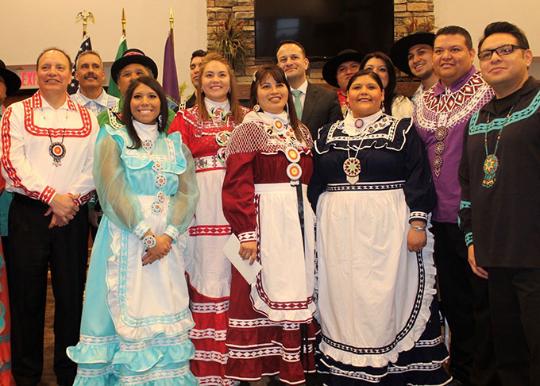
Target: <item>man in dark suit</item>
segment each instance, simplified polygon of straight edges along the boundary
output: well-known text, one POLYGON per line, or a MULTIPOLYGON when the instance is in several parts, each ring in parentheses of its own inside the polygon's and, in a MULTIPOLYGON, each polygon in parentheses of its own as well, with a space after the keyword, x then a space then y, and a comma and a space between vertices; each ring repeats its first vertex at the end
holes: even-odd
POLYGON ((306 55, 304 47, 298 42, 290 40, 286 40, 281 42, 276 54, 278 66, 282 68, 290 84, 296 111, 299 118, 309 129, 314 139, 317 139, 317 132, 320 127, 326 124, 342 119, 342 113, 335 93, 320 86, 314 85, 307 81, 306 73, 309 66, 309 61, 306 55))

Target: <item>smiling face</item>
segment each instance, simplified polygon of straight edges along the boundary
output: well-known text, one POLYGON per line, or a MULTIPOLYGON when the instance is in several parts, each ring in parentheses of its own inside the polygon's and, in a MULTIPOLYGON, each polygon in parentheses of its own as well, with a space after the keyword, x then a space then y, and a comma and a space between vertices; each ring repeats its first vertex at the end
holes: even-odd
POLYGON ((433 58, 433 64, 434 70, 440 79, 446 86, 450 86, 465 75, 472 68, 475 51, 467 47, 465 36, 458 34, 437 35, 434 43, 433 58))
POLYGON ((381 110, 381 107, 384 100, 384 92, 380 87, 376 80, 369 75, 359 75, 352 83, 348 90, 347 98, 349 106, 354 118, 360 118, 369 116, 381 110))
POLYGON ((288 89, 285 83, 277 83, 271 75, 268 75, 259 82, 257 89, 257 101, 262 110, 274 114, 278 114, 284 111, 288 100, 288 89))
MULTIPOLYGON (((528 68, 532 62, 532 52, 528 49, 514 48, 512 52, 506 55, 500 55, 493 51, 490 59, 486 60, 480 60, 480 67, 483 78, 489 85, 493 87, 497 95, 509 92, 520 87, 524 81, 528 78, 528 68)), ((506 33, 496 33, 487 37, 482 44, 480 49, 480 53, 487 50, 493 50, 506 45, 512 45, 519 46, 519 43, 513 35, 506 33)))
POLYGON ((105 78, 105 74, 102 62, 98 56, 94 54, 87 54, 78 58, 75 78, 79 81, 79 85, 83 93, 87 90, 101 88, 105 78))
POLYGON ((353 75, 360 70, 360 63, 355 61, 347 61, 340 64, 337 69, 336 74, 336 79, 340 89, 343 91, 346 91, 347 84, 352 76, 353 75))
POLYGON ((159 95, 151 88, 144 84, 139 84, 134 91, 130 103, 131 114, 135 120, 145 124, 154 124, 160 112, 161 103, 160 102, 159 95))
POLYGON ((376 73, 380 78, 385 89, 388 85, 389 81, 389 73, 388 75, 389 70, 385 62, 381 59, 376 57, 372 57, 364 64, 364 69, 368 69, 376 73))
POLYGON ((131 63, 122 68, 119 73, 117 81, 117 85, 119 90, 122 95, 125 95, 128 88, 132 80, 136 79, 142 76, 152 76, 151 71, 146 67, 140 64, 136 63, 131 63))
POLYGON ((204 94, 204 96, 215 102, 223 102, 228 99, 228 94, 230 91, 230 77, 228 69, 226 65, 218 61, 213 60, 207 63, 204 67, 201 77, 201 89, 204 94))
POLYGON ((37 80, 38 86, 43 95, 48 95, 66 93, 68 85, 71 79, 71 70, 69 61, 62 52, 55 50, 49 50, 42 54, 37 65, 37 80))
POLYGON ((289 82, 295 83, 299 86, 304 82, 309 64, 309 60, 305 56, 301 47, 292 43, 282 44, 277 53, 277 64, 284 72, 289 82))
POLYGON ((418 44, 411 47, 408 52, 408 62, 409 68, 412 74, 416 77, 422 80, 427 79, 432 75, 433 71, 433 49, 430 45, 426 44, 418 44))

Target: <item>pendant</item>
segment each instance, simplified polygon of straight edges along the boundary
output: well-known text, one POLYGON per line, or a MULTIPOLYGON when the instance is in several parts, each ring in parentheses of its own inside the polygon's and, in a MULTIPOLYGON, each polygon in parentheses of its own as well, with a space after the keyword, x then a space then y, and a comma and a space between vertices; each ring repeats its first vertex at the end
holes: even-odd
POLYGON ((487 155, 483 164, 484 177, 482 181, 482 186, 486 188, 491 188, 495 184, 496 178, 496 174, 499 164, 498 157, 494 154, 487 155))
POLYGON ((448 133, 448 128, 444 126, 439 126, 435 131, 435 137, 437 141, 442 141, 447 137, 448 133))
POLYGON ((54 142, 50 144, 49 149, 49 153, 50 155, 53 159, 53 164, 56 168, 57 167, 61 166, 61 161, 64 157, 66 153, 66 149, 63 143, 58 142, 54 142))
POLYGON ((302 174, 302 170, 301 166, 297 163, 290 163, 287 168, 286 171, 287 175, 291 181, 291 185, 296 185, 302 174))
POLYGON ((223 147, 219 148, 216 154, 218 161, 223 165, 225 165, 226 161, 226 154, 225 149, 226 148, 223 147))
POLYGON ((222 131, 218 132, 215 136, 216 143, 221 147, 223 147, 227 146, 228 143, 232 132, 225 130, 222 131))
POLYGON ((359 177, 361 170, 361 165, 360 161, 355 157, 348 157, 343 163, 343 170, 347 177, 346 178, 349 184, 353 185, 357 183, 359 179, 359 177))
POLYGON ((289 162, 298 163, 300 159, 300 154, 298 150, 296 148, 292 147, 287 147, 285 150, 285 154, 287 159, 289 162))
POLYGON ((147 139, 142 141, 142 145, 143 149, 147 152, 151 152, 153 148, 153 144, 154 145, 152 140, 147 139))
POLYGON ((359 119, 356 119, 354 124, 357 129, 359 129, 363 127, 364 126, 364 122, 361 118, 357 118, 359 119))
POLYGON ((282 134, 285 131, 286 127, 282 121, 278 119, 275 119, 273 122, 273 126, 276 130, 278 134, 282 134))

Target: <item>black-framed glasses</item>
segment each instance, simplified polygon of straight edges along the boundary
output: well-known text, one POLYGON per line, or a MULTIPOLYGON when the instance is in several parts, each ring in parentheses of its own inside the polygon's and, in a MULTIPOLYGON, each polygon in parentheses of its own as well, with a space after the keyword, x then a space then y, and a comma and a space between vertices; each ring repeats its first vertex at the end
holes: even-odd
POLYGON ((504 56, 509 55, 514 52, 515 49, 526 49, 522 47, 517 45, 511 44, 506 44, 496 48, 483 50, 478 53, 478 57, 480 61, 486 61, 491 59, 494 52, 496 52, 500 57, 504 56))

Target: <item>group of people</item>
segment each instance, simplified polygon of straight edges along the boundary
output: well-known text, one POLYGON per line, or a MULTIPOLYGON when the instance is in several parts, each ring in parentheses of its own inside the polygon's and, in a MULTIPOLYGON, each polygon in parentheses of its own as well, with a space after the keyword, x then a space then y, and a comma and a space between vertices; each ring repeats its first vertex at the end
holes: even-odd
MULTIPOLYGON (((235 385, 242 382, 260 386, 276 382, 294 385, 537 385, 540 379, 540 266, 532 243, 540 230, 535 218, 538 210, 540 122, 540 84, 527 73, 533 57, 525 33, 507 21, 488 24, 478 45, 479 72, 472 64, 476 54, 468 31, 453 25, 432 32, 417 32, 396 41, 390 53, 344 50, 325 64, 322 76, 336 91, 308 82, 309 58, 300 42, 284 40, 276 50, 276 63, 259 66, 251 81, 249 109, 241 105, 233 68, 219 54, 195 50, 189 71, 196 91, 176 113, 159 83, 156 63, 139 49, 129 49, 110 69, 122 95, 119 100, 103 91, 104 67, 98 52, 86 50, 74 61, 80 91, 70 96, 65 92, 71 79, 71 58, 59 48, 47 48, 37 58, 38 91, 31 97, 6 108, 1 121, 1 169, 9 199, 2 203, 3 235, 10 305, 4 280, 0 288, 1 384, 36 385, 42 376, 45 298, 49 266, 55 299, 54 368, 59 385, 235 385), (224 247, 236 236, 239 256, 250 264, 258 263, 263 267, 251 281, 225 257, 224 247), (395 66, 422 82, 412 99, 397 94, 395 66), (97 227, 87 270, 89 225, 97 227), (449 326, 449 342, 442 334, 441 312, 449 326)), ((15 93, 21 81, 0 62, 0 96, 15 93)))

